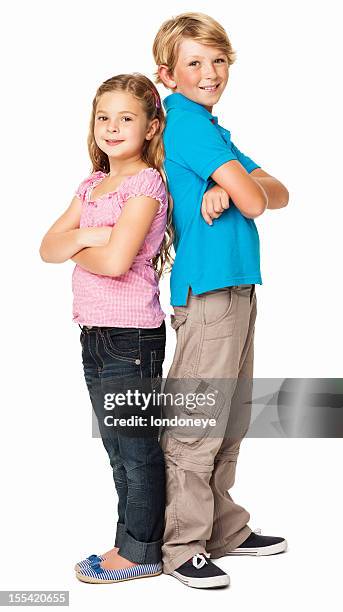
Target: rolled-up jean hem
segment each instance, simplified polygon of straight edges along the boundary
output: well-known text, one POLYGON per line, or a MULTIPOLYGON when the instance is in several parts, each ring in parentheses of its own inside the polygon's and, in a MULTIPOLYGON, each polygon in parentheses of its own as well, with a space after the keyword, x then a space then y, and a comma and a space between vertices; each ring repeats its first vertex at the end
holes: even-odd
POLYGON ((221 557, 230 552, 239 546, 248 538, 252 531, 249 526, 245 526, 242 530, 228 541, 228 542, 219 547, 212 549, 208 546, 207 549, 208 553, 210 553, 212 559, 217 559, 221 557))
POLYGON ((116 535, 114 547, 120 548, 123 542, 124 536, 126 532, 124 524, 118 522, 117 525, 116 535))
POLYGON ((203 554, 206 552, 204 547, 199 543, 198 544, 188 545, 182 545, 180 552, 175 556, 171 559, 163 558, 163 571, 166 575, 171 573, 182 565, 188 560, 192 558, 195 554, 203 554))
POLYGON ((144 542, 138 541, 129 534, 125 532, 122 538, 119 553, 123 557, 133 562, 140 563, 157 563, 161 561, 162 555, 161 556, 162 539, 154 542, 144 542))

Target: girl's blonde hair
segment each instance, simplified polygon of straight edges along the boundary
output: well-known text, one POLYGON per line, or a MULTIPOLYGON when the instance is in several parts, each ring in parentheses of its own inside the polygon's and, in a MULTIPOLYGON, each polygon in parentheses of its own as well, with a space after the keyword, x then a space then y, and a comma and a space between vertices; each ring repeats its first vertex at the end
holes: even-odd
POLYGON ((153 83, 146 76, 138 73, 120 74, 105 81, 98 89, 93 100, 88 139, 88 149, 92 164, 92 172, 101 171, 109 174, 110 168, 108 156, 98 147, 94 135, 94 129, 96 110, 100 98, 104 93, 117 91, 128 92, 140 101, 149 121, 158 118, 159 122, 159 127, 151 140, 145 140, 142 152, 142 160, 149 166, 159 171, 166 187, 168 196, 168 207, 166 231, 159 252, 151 261, 160 278, 166 266, 170 269, 173 261, 170 252, 173 240, 172 218, 172 200, 167 188, 167 180, 164 168, 164 148, 162 136, 165 125, 165 117, 158 91, 153 83))
MULTIPOLYGON (((178 57, 179 46, 182 39, 187 38, 194 40, 202 44, 215 47, 221 50, 227 57, 229 66, 233 64, 236 59, 236 52, 232 49, 232 45, 224 28, 215 20, 211 17, 205 14, 196 12, 189 12, 178 15, 164 22, 160 28, 155 38, 153 45, 153 55, 157 66, 166 65, 171 73, 173 73, 178 57)), ((157 70, 155 76, 156 83, 163 83, 157 70)))

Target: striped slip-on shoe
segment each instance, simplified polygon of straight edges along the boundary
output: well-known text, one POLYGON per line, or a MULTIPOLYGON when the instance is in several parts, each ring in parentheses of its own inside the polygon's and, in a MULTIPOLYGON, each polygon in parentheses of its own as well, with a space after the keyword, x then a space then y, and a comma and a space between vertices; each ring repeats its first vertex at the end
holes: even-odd
POLYGON ((140 564, 126 568, 111 570, 107 570, 102 568, 99 563, 94 563, 85 568, 82 569, 76 573, 77 578, 82 582, 93 583, 112 583, 130 580, 138 578, 150 577, 160 575, 162 572, 162 562, 149 564, 140 564))
POLYGON ((78 572, 82 569, 86 568, 91 566, 92 563, 100 563, 104 558, 103 556, 99 556, 95 554, 91 555, 85 559, 77 563, 74 568, 75 571, 78 572))

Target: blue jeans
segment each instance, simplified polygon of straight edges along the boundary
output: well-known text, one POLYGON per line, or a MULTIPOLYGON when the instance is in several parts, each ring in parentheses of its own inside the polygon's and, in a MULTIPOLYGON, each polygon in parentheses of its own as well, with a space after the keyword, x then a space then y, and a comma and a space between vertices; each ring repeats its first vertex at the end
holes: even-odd
MULTIPOLYGON (((145 393, 147 398, 160 391, 166 338, 165 322, 158 328, 146 329, 138 328, 94 327, 82 326, 80 336, 84 374, 102 440, 109 457, 118 498, 118 518, 115 543, 121 555, 135 563, 154 563, 161 560, 161 549, 164 524, 165 496, 165 471, 164 456, 158 441, 158 427, 151 423, 153 417, 161 417, 159 404, 147 399, 144 405, 128 399, 128 391, 145 393), (147 424, 127 425, 135 418, 145 418, 147 424), (116 404, 120 393, 123 399, 116 404), (117 401, 105 402, 109 398, 117 401)), ((100 510, 97 506, 96 516, 100 517, 100 510)))

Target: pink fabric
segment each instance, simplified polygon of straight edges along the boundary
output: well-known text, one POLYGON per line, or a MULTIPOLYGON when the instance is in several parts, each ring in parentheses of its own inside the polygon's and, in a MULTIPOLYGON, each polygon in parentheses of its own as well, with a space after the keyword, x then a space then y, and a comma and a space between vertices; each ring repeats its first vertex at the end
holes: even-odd
POLYGON ((124 180, 115 191, 91 200, 90 196, 94 187, 103 180, 106 174, 100 171, 92 174, 82 182, 76 192, 82 203, 80 227, 114 226, 118 219, 125 203, 129 198, 141 195, 152 197, 160 202, 160 206, 147 236, 129 271, 118 277, 98 275, 85 270, 79 265, 75 266, 72 279, 73 293, 73 321, 85 325, 120 327, 131 327, 154 328, 159 327, 165 317, 159 302, 158 276, 153 268, 151 260, 159 250, 164 234, 166 225, 168 201, 165 187, 160 173, 155 168, 147 168, 124 180))

